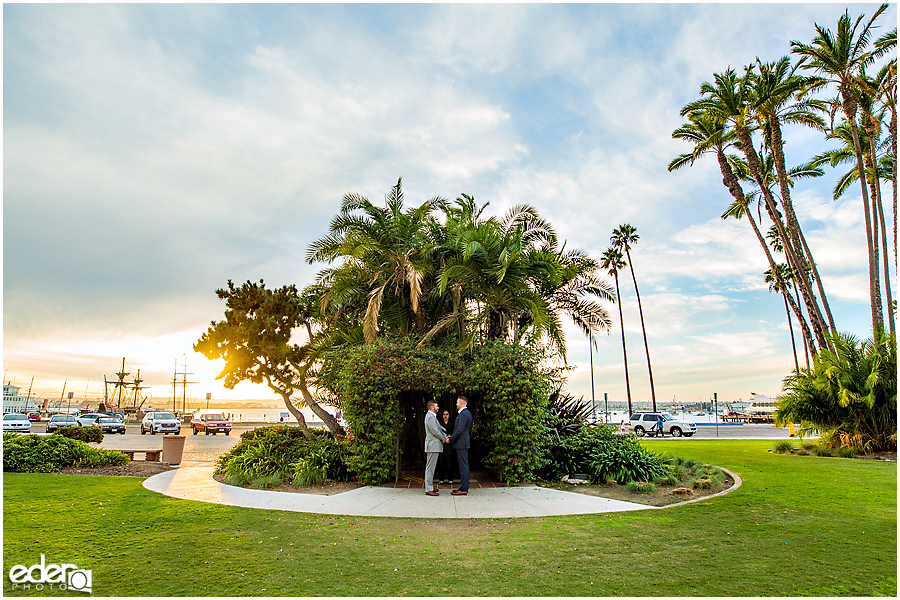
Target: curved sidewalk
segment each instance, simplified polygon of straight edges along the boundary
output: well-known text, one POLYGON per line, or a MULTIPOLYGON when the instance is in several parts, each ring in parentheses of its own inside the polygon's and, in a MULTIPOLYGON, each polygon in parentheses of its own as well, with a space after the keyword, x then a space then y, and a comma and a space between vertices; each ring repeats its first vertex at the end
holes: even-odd
POLYGON ((424 490, 374 487, 367 487, 332 495, 321 495, 248 489, 222 484, 212 478, 214 465, 182 466, 148 478, 143 481, 144 488, 175 498, 250 508, 354 516, 426 518, 492 518, 533 517, 603 513, 651 509, 655 507, 538 487, 514 487, 471 490, 468 496, 452 496, 449 489, 442 490, 439 497, 425 496, 424 490))

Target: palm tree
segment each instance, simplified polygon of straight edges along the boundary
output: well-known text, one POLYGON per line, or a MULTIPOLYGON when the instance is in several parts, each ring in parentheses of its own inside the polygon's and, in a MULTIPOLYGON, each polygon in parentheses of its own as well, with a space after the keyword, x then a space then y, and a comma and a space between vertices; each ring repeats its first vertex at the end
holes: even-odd
POLYGON ((809 59, 802 68, 815 70, 837 84, 839 93, 832 103, 842 109, 851 129, 864 207, 869 263, 870 300, 874 333, 883 330, 881 295, 878 289, 878 269, 869 195, 864 164, 864 155, 856 123, 856 117, 859 106, 855 89, 861 70, 875 59, 867 49, 873 32, 874 21, 889 7, 884 3, 856 34, 865 15, 860 15, 852 25, 848 9, 838 20, 836 33, 815 24, 817 34, 810 45, 792 40, 791 45, 794 53, 809 59))
POLYGON ((647 360, 653 412, 656 412, 656 404, 655 389, 652 371, 651 362, 641 301, 637 282, 633 266, 633 262, 630 256, 630 248, 640 239, 634 227, 628 224, 621 224, 618 228, 614 230, 610 240, 612 245, 621 251, 624 250, 632 276, 637 299, 645 349, 647 360))
MULTIPOLYGON (((754 147, 752 137, 755 115, 753 108, 754 92, 752 86, 752 67, 748 67, 741 78, 730 68, 723 73, 714 73, 714 83, 704 82, 701 87, 701 98, 682 108, 682 115, 703 112, 732 126, 738 146, 744 155, 747 167, 758 185, 769 216, 779 229, 779 233, 785 241, 786 255, 789 264, 794 266, 804 264, 806 260, 802 247, 796 247, 793 243, 765 176, 759 157, 754 147)), ((808 279, 801 276, 799 282, 802 295, 810 317, 810 324, 820 347, 826 347, 828 342, 825 332, 827 327, 808 279)))
POLYGON ((594 274, 599 264, 580 251, 566 251, 560 248, 553 228, 533 207, 522 205, 514 207, 501 219, 480 219, 482 209, 477 209, 471 197, 465 197, 446 209, 448 234, 444 245, 435 250, 442 260, 436 291, 442 295, 449 289, 456 289, 460 297, 453 302, 453 308, 426 334, 427 338, 465 318, 469 319, 469 333, 462 343, 470 347, 479 331, 486 339, 500 339, 515 343, 545 340, 565 359, 566 349, 561 317, 567 314, 586 334, 610 327, 610 320, 606 311, 595 299, 614 301, 612 290, 594 274))
MULTIPOLYGON (((875 114, 870 112, 873 107, 872 98, 860 93, 860 105, 864 107, 862 113, 864 126, 859 128, 860 141, 866 150, 863 157, 870 194, 874 201, 873 235, 875 239, 874 255, 877 261, 880 253, 883 262, 886 299, 888 308, 892 305, 892 294, 891 290, 888 257, 889 251, 883 207, 882 209, 880 183, 882 179, 888 180, 892 177, 889 157, 884 154, 887 143, 879 139, 883 113, 875 114)), ((844 118, 841 123, 831 129, 826 138, 838 140, 843 146, 818 154, 806 164, 811 167, 827 164, 834 167, 844 163, 853 163, 852 168, 839 177, 833 191, 834 200, 839 199, 859 177, 851 130, 844 118)), ((893 318, 888 318, 890 331, 894 331, 893 318)), ((876 283, 880 294, 880 277, 876 283)))
POLYGON ((765 280, 769 285, 769 291, 782 294, 784 301, 792 345, 793 354, 795 362, 795 372, 799 373, 800 368, 798 359, 794 333, 787 298, 790 294, 790 290, 783 285, 792 279, 792 274, 787 264, 778 264, 776 268, 782 272, 777 275, 771 268, 765 272, 765 280))
MULTIPOLYGON (((803 61, 795 65, 791 64, 789 57, 785 56, 771 63, 763 63, 758 57, 756 61, 758 72, 748 71, 751 106, 756 121, 763 132, 764 141, 771 156, 781 195, 781 202, 786 218, 786 226, 792 245, 809 265, 821 299, 831 332, 836 333, 834 321, 814 258, 805 240, 791 200, 793 181, 785 165, 781 123, 799 124, 821 131, 825 131, 825 122, 817 113, 826 111, 826 104, 819 99, 809 98, 808 94, 825 85, 823 78, 803 76, 796 73, 803 61)), ((800 276, 806 279, 805 272, 800 276)))
POLYGON ((623 314, 619 291, 618 271, 626 266, 621 253, 616 248, 612 247, 606 250, 603 254, 600 263, 601 267, 607 270, 608 273, 614 277, 617 302, 619 311, 625 373, 627 402, 629 416, 632 412, 632 407, 626 345, 623 314))
POLYGON ((374 205, 366 198, 354 193, 345 195, 340 213, 334 218, 327 236, 312 243, 307 251, 307 260, 310 264, 316 261, 331 261, 341 258, 345 260, 344 264, 333 272, 332 276, 364 285, 368 298, 363 324, 365 338, 368 343, 377 337, 381 318, 390 317, 398 330, 423 335, 426 330, 425 309, 419 305, 428 299, 429 291, 426 278, 434 271, 430 254, 429 223, 433 218, 432 211, 443 206, 446 201, 441 198, 434 198, 416 207, 403 212, 402 181, 398 181, 386 198, 386 206, 382 208, 374 205), (368 276, 368 282, 359 281, 359 276, 368 276))
MULTIPOLYGON (((686 140, 694 144, 694 150, 690 153, 682 154, 671 161, 667 170, 672 171, 691 164, 706 153, 715 153, 718 161, 724 184, 728 189, 734 201, 722 216, 723 220, 729 217, 741 219, 746 215, 772 270, 776 264, 749 207, 750 202, 762 194, 745 195, 740 183, 740 178, 754 181, 749 175, 746 163, 733 154, 727 154, 726 150, 735 145, 736 135, 733 131, 726 131, 726 121, 721 110, 706 110, 687 112, 689 122, 675 130, 672 135, 673 138, 686 140)), ((807 350, 813 343, 811 332, 799 304, 791 300, 790 305, 795 312, 803 334, 804 346, 807 350)), ((807 176, 822 175, 820 170, 795 168, 788 173, 791 179, 807 176)), ((765 160, 767 177, 766 183, 770 188, 774 183, 773 160, 765 160)))

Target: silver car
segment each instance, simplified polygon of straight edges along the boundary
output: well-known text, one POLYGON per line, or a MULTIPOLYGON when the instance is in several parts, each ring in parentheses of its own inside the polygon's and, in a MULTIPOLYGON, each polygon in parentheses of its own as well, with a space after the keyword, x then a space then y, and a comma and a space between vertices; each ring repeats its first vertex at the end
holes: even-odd
POLYGON ((179 434, 181 429, 180 421, 171 412, 150 412, 144 418, 141 423, 140 432, 143 435, 149 432, 152 435, 159 433, 165 434, 170 433, 179 434))
POLYGON ((52 433, 61 427, 79 426, 78 421, 72 415, 53 415, 47 425, 46 430, 47 433, 52 433))
POLYGON ((3 415, 3 423, 2 428, 3 432, 12 432, 31 433, 31 423, 26 414, 17 414, 12 413, 3 415))

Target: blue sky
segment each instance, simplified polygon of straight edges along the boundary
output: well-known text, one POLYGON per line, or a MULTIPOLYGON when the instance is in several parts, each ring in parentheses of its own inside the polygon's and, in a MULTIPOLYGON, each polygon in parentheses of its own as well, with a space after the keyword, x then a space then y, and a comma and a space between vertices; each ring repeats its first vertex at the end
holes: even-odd
MULTIPOLYGON (((599 258, 615 226, 628 221, 642 236, 632 255, 642 293, 658 400, 739 399, 753 392, 775 395, 793 363, 783 304, 761 281, 766 262, 747 223, 719 220, 730 199, 713 160, 670 174, 667 162, 690 148, 670 135, 682 122, 678 112, 716 72, 788 54, 791 40, 811 41, 816 22, 833 29, 841 12, 872 15, 878 4, 412 5, 4 5, 4 193, 3 205, 4 367, 7 379, 26 386, 34 374, 37 391, 57 395, 64 381, 97 395, 103 375, 111 376, 124 355, 157 395, 165 397, 175 360, 195 373, 193 395, 220 398, 275 398, 247 383, 229 392, 213 381, 217 369, 190 346, 224 308, 213 293, 229 279, 307 285, 321 266, 304 263, 305 247, 324 233, 344 194, 353 190, 378 201, 401 176, 409 203, 469 193, 499 216, 514 204, 529 203, 554 223, 561 238, 599 258)), ((801 222, 816 257, 840 329, 867 337, 869 325, 862 209, 858 189, 832 202, 835 171, 818 181, 799 183, 793 194, 801 222)), ((593 360, 597 398, 625 399, 619 328, 600 336, 593 360)), ((625 278, 622 295, 633 391, 638 399, 650 399, 634 292, 625 278)), ((591 397, 588 342, 571 326, 569 337, 570 392, 591 397)), ((785 133, 788 163, 801 163, 826 147, 820 133, 794 128, 785 133)), ((879 35, 898 22, 895 5, 880 20, 879 35)))

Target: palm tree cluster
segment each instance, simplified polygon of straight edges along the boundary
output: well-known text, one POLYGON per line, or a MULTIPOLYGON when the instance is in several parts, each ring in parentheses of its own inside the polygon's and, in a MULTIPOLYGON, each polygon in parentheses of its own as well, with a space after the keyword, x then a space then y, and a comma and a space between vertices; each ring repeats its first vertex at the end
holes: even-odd
POLYGON ((814 357, 822 350, 834 351, 833 342, 837 329, 811 249, 807 243, 791 199, 791 190, 799 179, 823 176, 822 166, 851 163, 851 170, 840 177, 833 193, 836 200, 858 180, 865 214, 870 300, 873 332, 877 336, 884 328, 883 284, 887 297, 889 328, 894 333, 887 236, 880 181, 890 181, 893 188, 894 258, 896 271, 896 68, 896 29, 874 40, 877 19, 889 6, 884 3, 867 22, 863 15, 852 21, 847 10, 840 18, 835 32, 816 24, 816 35, 810 43, 791 41, 792 54, 767 63, 760 58, 740 71, 729 68, 701 86, 699 98, 686 105, 680 113, 689 121, 674 131, 672 137, 693 143, 693 150, 675 158, 669 165, 669 171, 692 165, 703 155, 715 155, 725 184, 733 200, 721 218, 747 219, 770 265, 764 276, 772 291, 783 294, 789 321, 792 313, 799 325, 807 354, 814 357), (784 152, 783 127, 790 125, 809 127, 822 132, 827 140, 839 143, 839 149, 826 151, 798 166, 788 169, 784 152), (782 254, 784 263, 775 259, 782 254), (878 64, 877 74, 870 72, 878 64))
POLYGON ((513 206, 502 218, 484 215, 487 204, 480 205, 468 194, 452 202, 438 197, 405 209, 401 180, 389 192, 383 208, 357 194, 347 194, 326 236, 308 246, 307 262, 335 263, 319 272, 314 283, 303 290, 317 331, 309 330, 313 354, 347 344, 371 343, 381 335, 412 336, 420 346, 431 343, 454 343, 463 351, 487 339, 516 344, 545 345, 564 359, 567 351, 562 319, 568 317, 586 334, 610 328, 610 319, 601 301, 616 301, 608 282, 596 276, 599 263, 581 251, 561 246, 553 227, 530 205, 513 206))
MULTIPOLYGON (((655 391, 649 348, 640 295, 630 251, 640 238, 636 229, 631 225, 626 223, 621 225, 613 231, 610 241, 611 245, 603 254, 600 264, 614 279, 616 297, 620 297, 620 291, 618 275, 619 271, 628 265, 631 273, 638 305, 648 370, 653 411, 657 410, 655 391)), ((627 357, 627 353, 622 303, 618 303, 625 375, 627 407, 629 414, 632 413, 632 399, 627 357)))

